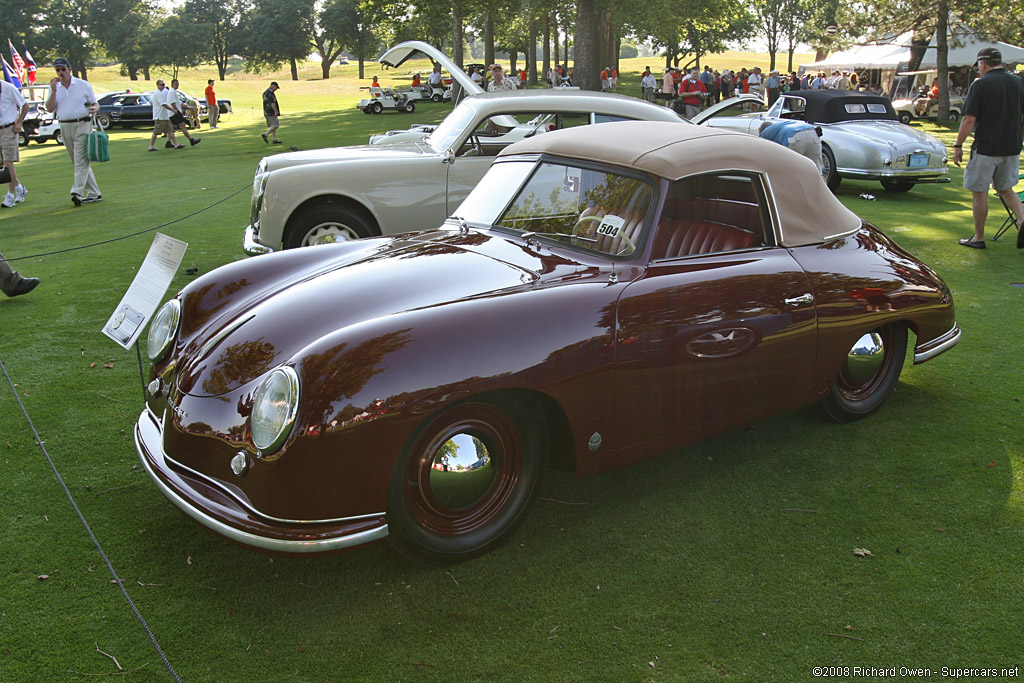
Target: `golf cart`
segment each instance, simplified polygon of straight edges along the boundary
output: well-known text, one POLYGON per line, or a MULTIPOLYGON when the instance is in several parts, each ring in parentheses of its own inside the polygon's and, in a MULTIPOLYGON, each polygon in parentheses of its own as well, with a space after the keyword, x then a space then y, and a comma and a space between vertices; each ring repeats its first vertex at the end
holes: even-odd
POLYGON ((385 88, 378 86, 370 86, 362 89, 369 89, 370 98, 361 99, 357 106, 365 114, 379 114, 386 110, 413 113, 415 109, 415 104, 410 98, 408 93, 394 92, 391 87, 385 88))
MULTIPOLYGON (((910 91, 912 95, 903 98, 893 99, 892 103, 901 123, 907 124, 916 119, 925 119, 936 120, 938 113, 938 99, 929 97, 929 87, 928 76, 935 77, 936 69, 908 72, 901 72, 896 76, 907 78, 910 82, 910 91)), ((950 102, 949 121, 955 123, 962 117, 963 98, 951 92, 949 96, 950 102)))

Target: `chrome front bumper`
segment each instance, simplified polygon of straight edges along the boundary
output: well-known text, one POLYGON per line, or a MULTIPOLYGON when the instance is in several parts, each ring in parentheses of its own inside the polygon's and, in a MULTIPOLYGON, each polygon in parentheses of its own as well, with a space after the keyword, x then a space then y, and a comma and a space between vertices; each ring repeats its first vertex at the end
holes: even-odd
POLYGON ((344 535, 313 540, 293 540, 264 536, 237 529, 213 517, 197 507, 181 493, 195 490, 188 479, 171 468, 162 447, 162 433, 156 417, 147 409, 142 411, 135 429, 135 442, 142 464, 161 492, 184 513, 205 527, 230 540, 244 545, 267 551, 291 554, 328 553, 346 549, 382 539, 388 535, 388 528, 386 524, 373 528, 344 535))
POLYGON ((956 323, 948 332, 933 340, 917 347, 914 354, 914 364, 920 364, 948 350, 957 344, 960 340, 961 336, 961 331, 956 323))
POLYGON ((276 250, 256 241, 254 227, 251 225, 244 230, 243 245, 243 250, 247 255, 254 256, 273 252, 276 250))

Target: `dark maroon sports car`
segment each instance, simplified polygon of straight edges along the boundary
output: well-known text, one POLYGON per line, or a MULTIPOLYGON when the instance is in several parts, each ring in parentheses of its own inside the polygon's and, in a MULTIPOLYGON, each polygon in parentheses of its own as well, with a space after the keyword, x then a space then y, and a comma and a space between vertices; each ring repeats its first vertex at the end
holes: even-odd
POLYGON ((140 457, 160 490, 189 516, 230 540, 263 550, 290 553, 331 552, 387 537, 406 557, 435 562, 459 560, 487 551, 506 537, 527 508, 549 457, 585 476, 625 465, 818 401, 839 422, 861 418, 880 408, 899 379, 911 332, 914 363, 925 362, 959 341, 950 292, 936 273, 844 207, 828 190, 813 164, 790 150, 750 136, 676 123, 607 123, 537 135, 505 149, 453 218, 436 230, 283 252, 226 265, 191 283, 160 310, 148 333, 153 382, 135 432, 140 457))

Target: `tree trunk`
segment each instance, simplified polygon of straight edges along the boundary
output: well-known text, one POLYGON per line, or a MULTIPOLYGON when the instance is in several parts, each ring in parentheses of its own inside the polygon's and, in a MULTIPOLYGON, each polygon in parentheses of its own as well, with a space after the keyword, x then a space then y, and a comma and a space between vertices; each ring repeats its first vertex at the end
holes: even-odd
POLYGON ((514 80, 518 80, 518 71, 517 67, 518 55, 518 50, 508 50, 509 54, 510 66, 509 75, 514 76, 514 80))
POLYGON ((600 26, 598 18, 595 12, 595 0, 578 0, 577 5, 578 9, 575 39, 574 77, 573 84, 585 90, 600 90, 600 71, 602 67, 597 61, 597 49, 600 44, 598 38, 600 26))
POLYGON ((562 63, 559 52, 558 31, 558 23, 557 16, 552 12, 551 31, 551 48, 554 65, 558 66, 562 63))
POLYGON ((528 32, 529 33, 526 57, 526 69, 528 73, 528 85, 538 85, 539 82, 537 70, 537 26, 536 19, 531 16, 528 32))
POLYGON ((950 106, 948 57, 948 24, 949 4, 948 0, 938 0, 938 13, 936 29, 936 58, 938 85, 939 84, 937 121, 943 123, 948 121, 950 106))
POLYGON ((494 33, 494 25, 493 12, 489 10, 485 13, 484 26, 484 62, 488 67, 495 62, 494 33))
POLYGON ((131 81, 138 81, 138 68, 131 66, 127 67, 129 77, 131 81))
POLYGON ((453 50, 452 54, 454 63, 461 67, 464 63, 464 29, 461 4, 460 0, 452 0, 453 29, 452 33, 453 41, 453 50))
POLYGON ((294 81, 299 81, 298 76, 297 63, 295 57, 289 57, 291 74, 291 79, 294 81))
POLYGON ((552 65, 550 47, 550 28, 548 16, 546 12, 542 18, 543 57, 543 72, 542 76, 545 80, 552 65))
POLYGON ((321 60, 322 78, 327 81, 330 77, 330 69, 332 61, 328 56, 321 52, 321 60))
POLYGON ((146 81, 150 81, 151 79, 150 68, 151 67, 147 66, 142 69, 145 82, 146 81))

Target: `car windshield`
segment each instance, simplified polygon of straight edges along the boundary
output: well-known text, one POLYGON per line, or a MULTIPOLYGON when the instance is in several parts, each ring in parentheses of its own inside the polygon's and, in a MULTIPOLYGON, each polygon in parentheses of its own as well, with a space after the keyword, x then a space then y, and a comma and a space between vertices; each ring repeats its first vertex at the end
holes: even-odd
POLYGON ((436 151, 443 152, 451 148, 474 119, 476 113, 475 108, 465 101, 455 108, 434 130, 427 138, 428 144, 436 151))
POLYGON ((571 247, 616 257, 628 257, 635 254, 642 240, 644 224, 653 196, 652 186, 643 179, 604 170, 597 170, 564 163, 544 162, 539 164, 529 179, 517 192, 508 207, 496 222, 497 226, 529 235, 552 240, 571 247))

